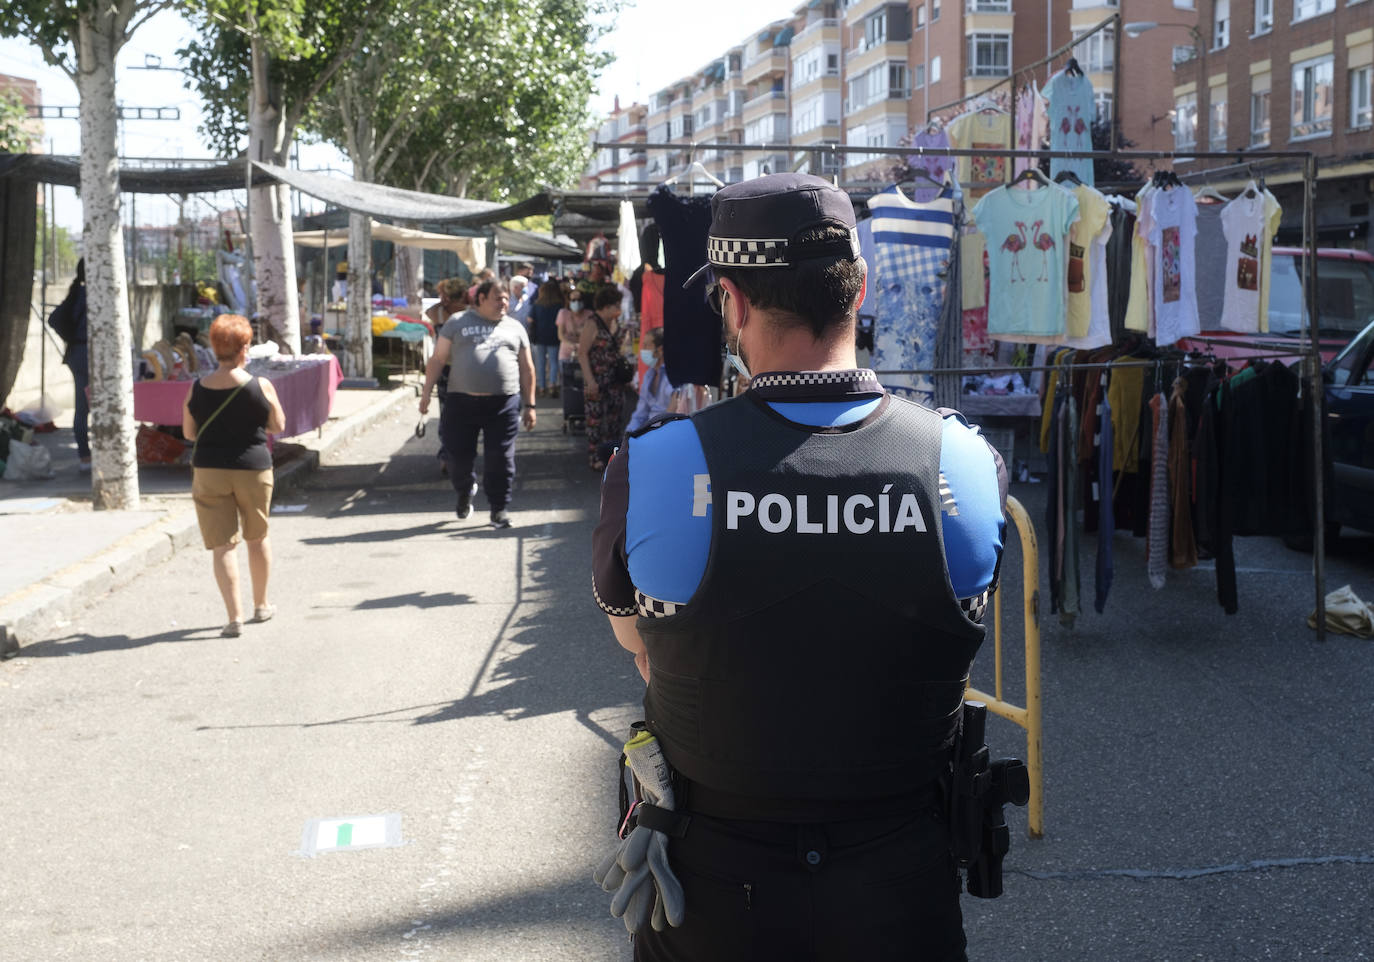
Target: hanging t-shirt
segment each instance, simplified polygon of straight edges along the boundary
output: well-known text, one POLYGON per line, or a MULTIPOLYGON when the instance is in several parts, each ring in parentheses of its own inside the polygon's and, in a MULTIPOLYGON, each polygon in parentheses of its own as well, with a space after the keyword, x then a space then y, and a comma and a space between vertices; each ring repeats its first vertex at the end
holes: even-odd
POLYGON ((1154 250, 1153 279, 1152 286, 1157 345, 1164 346, 1200 331, 1195 290, 1195 264, 1194 249, 1197 213, 1196 203, 1190 191, 1181 186, 1155 192, 1150 199, 1150 243, 1154 250))
MULTIPOLYGON (((1262 192, 1265 203, 1265 227, 1262 238, 1261 249, 1261 274, 1259 316, 1261 333, 1269 333, 1269 321, 1268 316, 1270 289, 1270 272, 1268 268, 1271 262, 1272 242, 1279 228, 1282 217, 1282 208, 1272 193, 1266 189, 1262 192)), ((1254 184, 1248 184, 1247 192, 1254 184)))
POLYGON ((1081 185, 1073 189, 1079 205, 1079 219, 1070 232, 1067 280, 1068 298, 1066 333, 1070 338, 1083 338, 1087 336, 1093 317, 1092 275, 1093 271, 1092 256, 1097 239, 1108 226, 1110 208, 1105 196, 1091 186, 1081 185))
MULTIPOLYGON (((1051 78, 1044 90, 1049 102, 1050 145, 1052 150, 1092 151, 1091 126, 1095 118, 1094 93, 1091 81, 1086 75, 1076 77, 1062 70, 1051 78)), ((1072 171, 1083 184, 1093 185, 1093 161, 1086 159, 1051 159, 1051 176, 1056 177, 1062 171, 1072 171)))
POLYGON ((1074 194, 1055 184, 1033 190, 998 188, 978 201, 972 216, 986 239, 990 276, 989 311, 989 333, 995 338, 1017 341, 1017 335, 1060 335, 1064 333, 1067 287, 1068 233, 1079 216, 1078 201, 1074 194))
POLYGON ((863 299, 860 303, 856 313, 863 315, 873 313, 876 308, 877 299, 875 291, 876 253, 873 239, 872 218, 859 221, 857 225, 860 243, 861 255, 864 259, 867 271, 867 280, 863 299))
POLYGON ((706 304, 704 276, 697 279, 685 290, 683 283, 707 261, 707 240, 712 216, 709 197, 681 197, 664 186, 649 195, 647 206, 659 229, 665 257, 664 312, 664 346, 665 364, 670 382, 676 386, 687 384, 714 385, 719 383, 721 374, 722 319, 706 304))
MULTIPOLYGON (((993 107, 962 114, 946 127, 950 146, 962 149, 988 149, 1007 150, 1011 140, 1011 115, 993 107)), ((975 157, 961 156, 956 161, 956 177, 971 195, 987 191, 991 185, 1006 182, 1010 176, 1010 167, 1005 157, 997 156, 975 157)))
MULTIPOLYGON (((1085 206, 1091 209, 1095 204, 1094 194, 1100 199, 1103 206, 1101 227, 1091 238, 1087 248, 1087 291, 1086 298, 1088 323, 1083 335, 1066 337, 1061 343, 1067 346, 1085 350, 1107 346, 1113 342, 1110 316, 1108 282, 1108 246, 1113 234, 1111 219, 1112 207, 1101 194, 1093 188, 1083 186, 1075 191, 1080 203, 1080 219, 1085 206)), ((1069 319, 1072 326, 1076 302, 1080 305, 1085 302, 1084 295, 1078 295, 1070 291, 1069 319)), ((1083 226, 1081 219, 1071 230, 1071 245, 1083 226)))
POLYGON ((1195 284, 1200 329, 1209 330, 1217 328, 1223 312, 1227 248, 1221 220, 1223 204, 1202 200, 1198 201, 1197 232, 1195 244, 1195 284))
POLYGON ((1223 303, 1220 326, 1228 330, 1249 333, 1259 333, 1260 277, 1264 273, 1261 261, 1261 240, 1265 227, 1265 201, 1257 192, 1252 198, 1243 194, 1226 204, 1220 215, 1225 244, 1225 266, 1223 274, 1223 303))
POLYGON ((955 199, 953 191, 946 188, 937 199, 925 204, 911 201, 894 185, 870 198, 876 266, 877 300, 872 365, 889 391, 931 406, 935 389, 931 375, 887 375, 880 372, 892 370, 929 370, 933 368, 938 327, 947 292, 949 269, 955 226, 955 199))
POLYGON ((1112 205, 1110 220, 1111 233, 1106 246, 1108 301, 1108 308, 1112 337, 1114 341, 1124 335, 1132 277, 1132 260, 1136 218, 1135 214, 1136 204, 1124 198, 1116 198, 1112 205))
POLYGON ((1150 197, 1155 189, 1148 183, 1136 196, 1137 219, 1132 240, 1131 273, 1127 309, 1124 324, 1126 330, 1148 334, 1152 327, 1152 308, 1150 296, 1150 260, 1148 256, 1148 246, 1150 197))
POLYGON ((944 129, 932 130, 928 127, 917 132, 912 139, 912 145, 920 150, 920 153, 909 155, 908 162, 911 167, 924 170, 935 182, 943 182, 946 172, 950 170, 953 158, 943 152, 951 147, 949 136, 944 129))
MULTIPOLYGON (((1016 150, 1035 151, 1041 149, 1048 132, 1048 102, 1038 89, 1033 78, 1018 94, 1015 102, 1016 150)), ((1018 175, 1036 163, 1035 158, 1019 157, 1014 160, 1014 173, 1018 175)))

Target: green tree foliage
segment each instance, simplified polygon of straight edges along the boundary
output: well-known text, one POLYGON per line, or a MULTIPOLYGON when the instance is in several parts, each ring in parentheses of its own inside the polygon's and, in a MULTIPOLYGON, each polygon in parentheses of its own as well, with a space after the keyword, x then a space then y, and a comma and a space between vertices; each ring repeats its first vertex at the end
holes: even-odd
POLYGON ((76 262, 79 256, 77 240, 67 228, 50 223, 44 224, 48 212, 40 205, 36 211, 37 222, 35 236, 35 264, 39 269, 43 264, 45 236, 47 251, 48 277, 55 280, 68 277, 74 274, 76 262))
POLYGON ((12 91, 2 91, 0 95, 0 153, 23 153, 31 149, 36 139, 29 126, 27 110, 19 96, 12 91))

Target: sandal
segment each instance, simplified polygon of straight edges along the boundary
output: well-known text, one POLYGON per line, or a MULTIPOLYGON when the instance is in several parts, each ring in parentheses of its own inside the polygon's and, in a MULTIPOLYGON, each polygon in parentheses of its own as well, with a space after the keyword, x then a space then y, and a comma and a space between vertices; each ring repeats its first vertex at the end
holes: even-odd
POLYGON ((268 621, 275 615, 276 609, 274 605, 270 604, 256 606, 251 623, 260 623, 268 621))
POLYGON ((232 638, 241 636, 242 624, 240 621, 231 621, 225 625, 220 634, 221 637, 232 638))

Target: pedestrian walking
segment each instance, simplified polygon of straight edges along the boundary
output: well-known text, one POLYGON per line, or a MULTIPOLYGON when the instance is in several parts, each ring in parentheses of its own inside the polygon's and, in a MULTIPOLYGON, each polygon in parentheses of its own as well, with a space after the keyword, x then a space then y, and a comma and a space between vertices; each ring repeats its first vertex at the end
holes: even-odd
POLYGON ((604 470, 606 463, 603 445, 612 444, 619 440, 626 422, 626 408, 636 367, 623 351, 624 332, 621 323, 621 296, 618 288, 609 284, 595 292, 590 319, 583 324, 578 349, 578 359, 584 378, 585 420, 589 468, 596 471, 604 470))
POLYGON ((531 308, 529 328, 537 380, 537 390, 540 395, 552 397, 556 394, 560 379, 560 365, 559 360, 560 346, 559 315, 566 311, 567 305, 563 288, 558 282, 551 280, 542 284, 531 308))
POLYGON ((627 432, 632 433, 644 427, 651 419, 669 412, 672 408, 674 389, 667 377, 663 351, 664 333, 660 327, 649 330, 643 337, 640 354, 642 363, 647 366, 640 386, 638 403, 626 427, 627 432))
POLYGON ((781 173, 729 186, 714 195, 709 247, 710 300, 723 315, 730 358, 751 380, 748 392, 683 418, 662 419, 630 438, 607 468, 593 550, 594 597, 646 682, 643 730, 625 746, 643 796, 620 862, 597 870, 633 932, 636 960, 963 960, 966 947, 946 796, 969 667, 984 637, 981 611, 996 578, 1003 545, 1005 472, 992 448, 954 412, 942 414, 892 396, 855 360, 855 312, 866 284, 852 204, 844 192, 817 177, 781 173))
POLYGON ((87 301, 85 282, 84 257, 77 261, 75 277, 64 299, 49 316, 48 323, 64 342, 62 362, 71 372, 74 384, 74 403, 73 430, 78 456, 78 472, 87 473, 91 468, 91 453, 88 428, 89 414, 88 390, 90 381, 89 360, 87 301))
POLYGON ((268 435, 281 432, 285 426, 284 412, 271 381, 250 375, 244 368, 253 336, 251 323, 242 315, 224 314, 213 320, 208 336, 219 367, 193 383, 183 407, 182 428, 185 439, 194 442, 192 494, 203 543, 212 552, 214 576, 229 616, 221 636, 238 637, 243 623, 236 549, 241 534, 246 543, 254 608, 253 622, 266 622, 276 613, 267 596, 272 557, 268 536, 268 519, 274 481, 272 457, 267 444, 268 435))
MULTIPOLYGON (((466 309, 468 305, 467 288, 459 278, 448 278, 440 281, 435 289, 440 302, 425 310, 425 316, 433 324, 436 336, 448 319, 466 309)), ((447 386, 451 368, 446 365, 442 370, 435 386, 439 403, 441 423, 443 411, 447 401, 447 386)), ((441 432, 440 442, 437 454, 441 475, 447 477, 450 473, 448 454, 441 432)))
POLYGON ((506 314, 510 298, 503 283, 490 278, 474 287, 474 306, 447 321, 440 330, 433 355, 426 365, 426 378, 419 405, 421 415, 427 414, 430 393, 445 365, 451 365, 447 404, 441 412, 440 433, 449 455, 451 483, 457 493, 456 514, 460 520, 470 516, 477 487, 474 469, 479 433, 483 441, 484 460, 483 487, 489 503, 491 525, 502 529, 511 526, 508 510, 515 474, 515 444, 521 422, 528 431, 535 427, 535 375, 526 327, 506 314))

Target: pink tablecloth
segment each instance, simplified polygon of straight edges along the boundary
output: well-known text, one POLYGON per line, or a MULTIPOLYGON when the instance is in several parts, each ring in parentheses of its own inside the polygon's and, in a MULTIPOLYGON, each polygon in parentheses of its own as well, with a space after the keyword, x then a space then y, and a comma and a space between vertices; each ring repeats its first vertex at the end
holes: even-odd
MULTIPOLYGON (((322 425, 328 420, 337 386, 342 381, 342 373, 334 355, 323 355, 317 360, 310 356, 299 358, 295 369, 274 371, 266 375, 276 390, 285 414, 286 428, 276 437, 290 437, 306 433, 322 425)), ((134 417, 136 421, 156 424, 181 425, 182 406, 191 387, 192 381, 142 381, 134 384, 134 417)))

